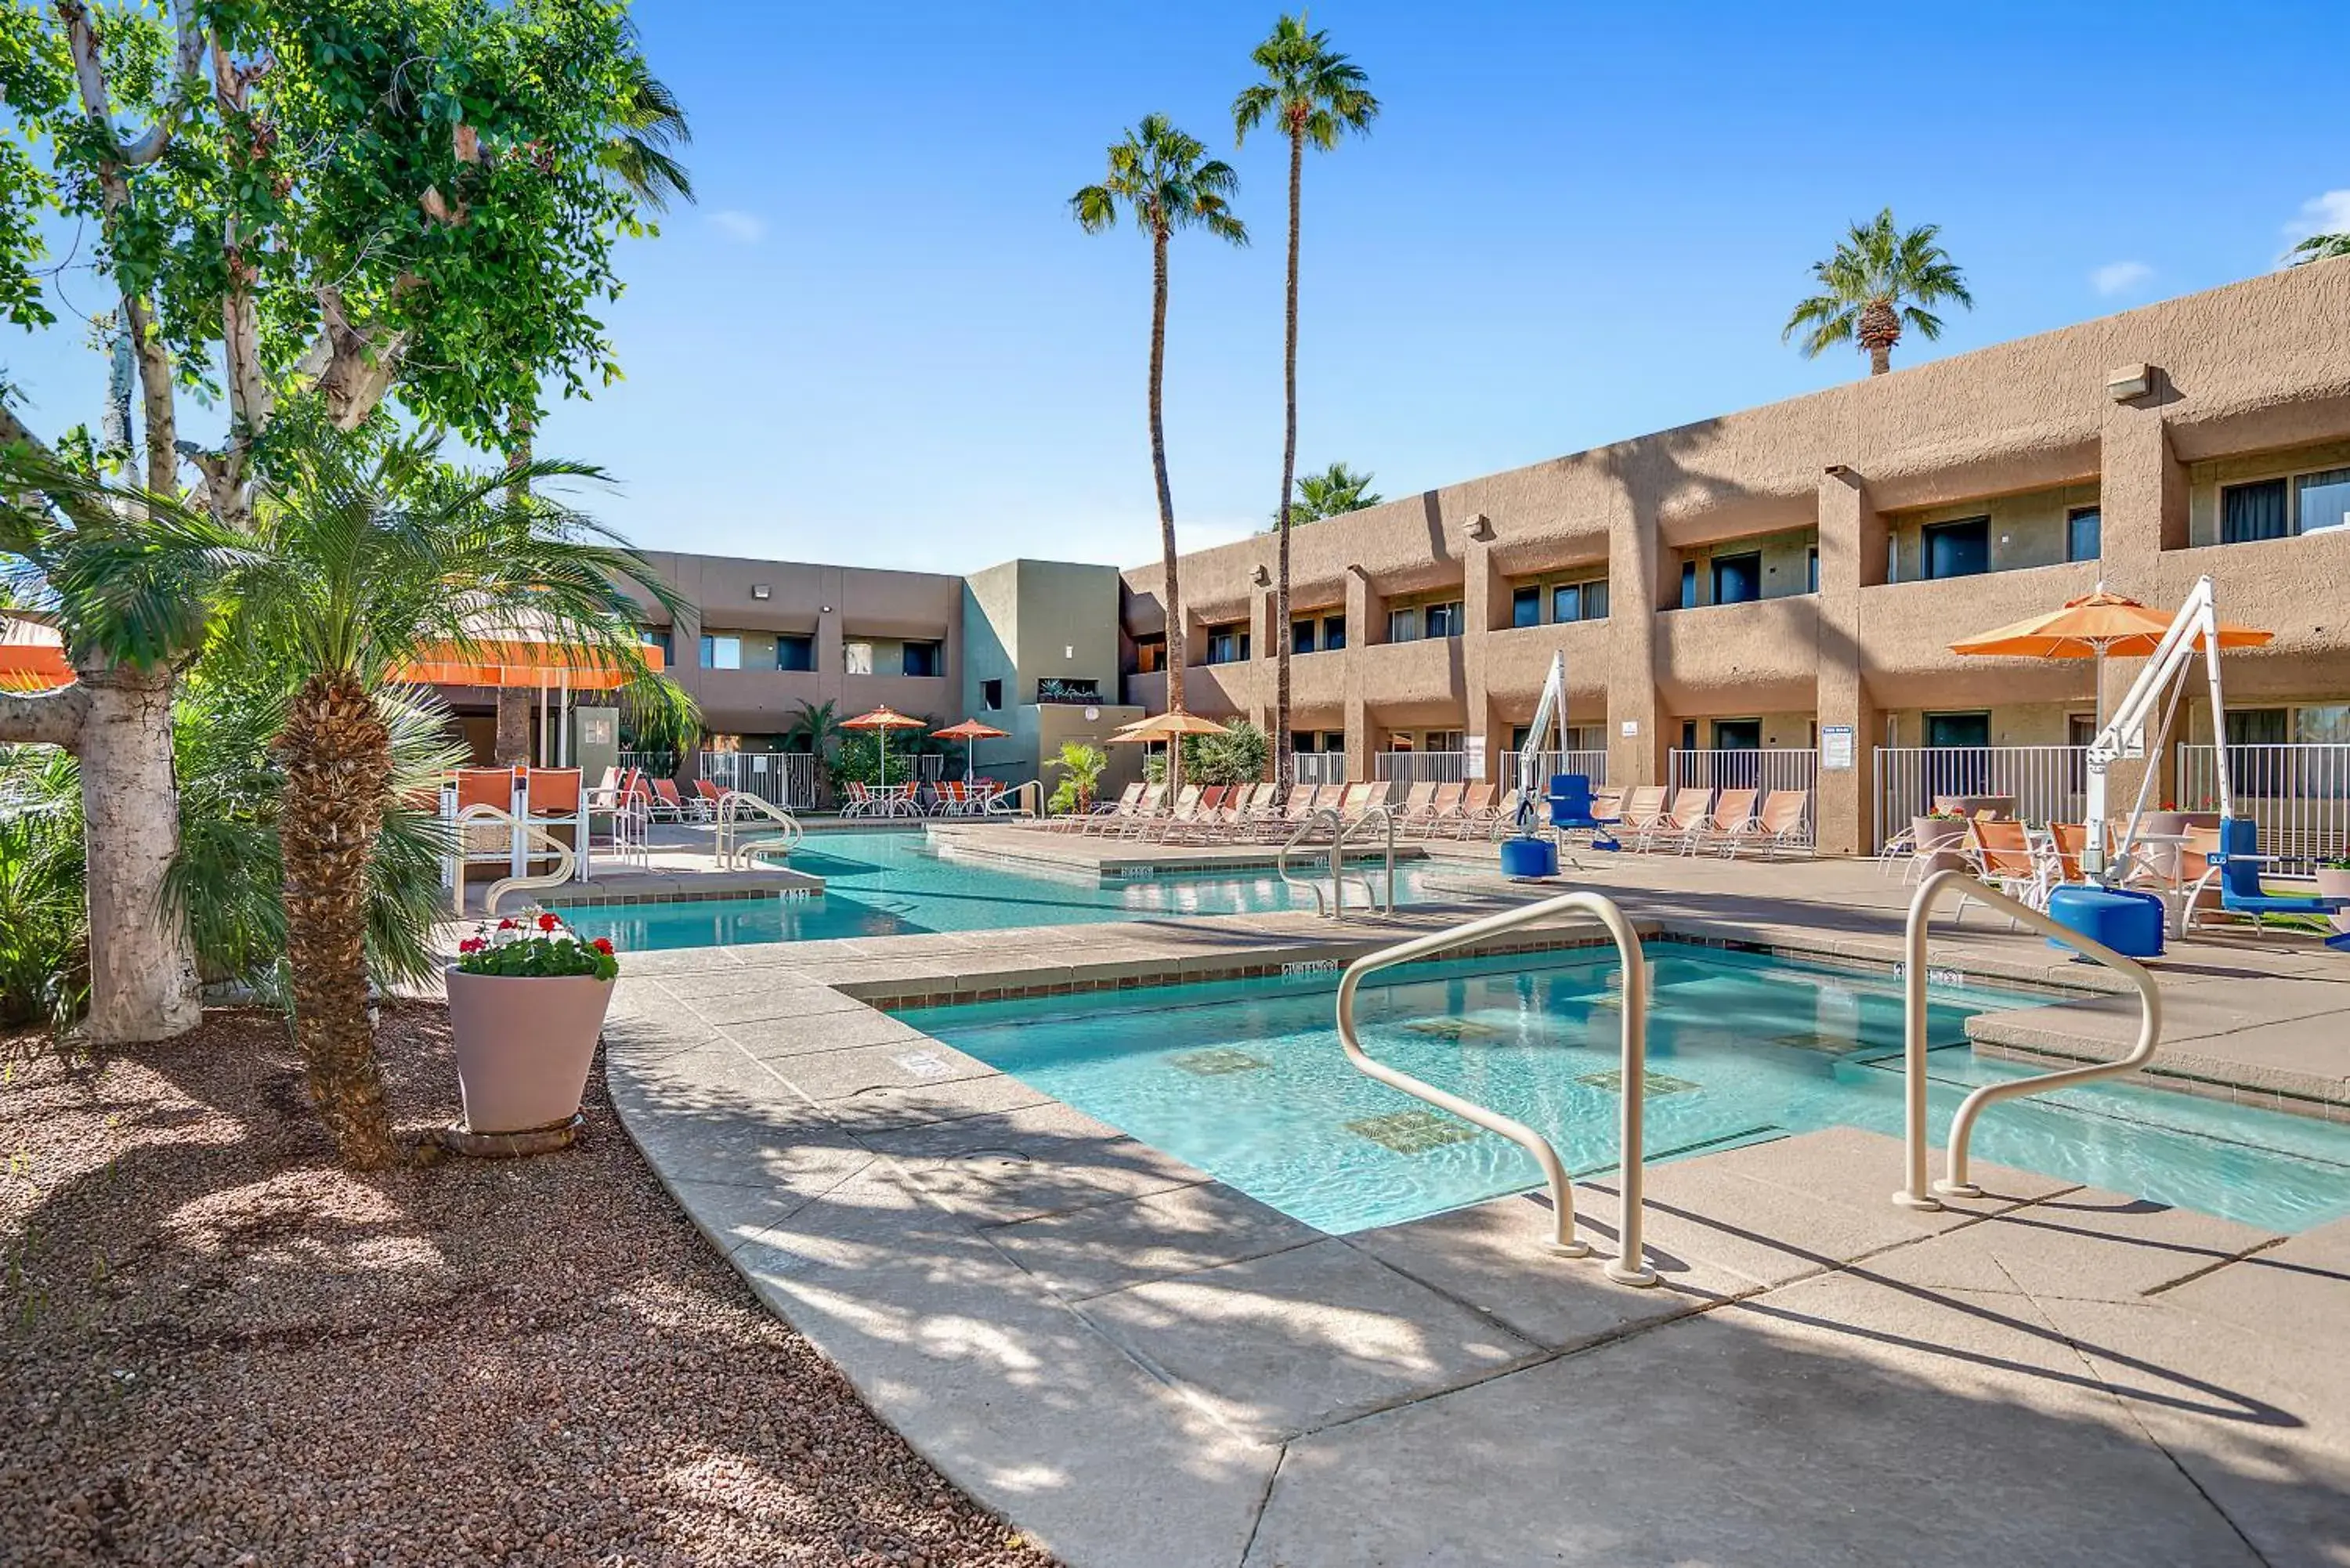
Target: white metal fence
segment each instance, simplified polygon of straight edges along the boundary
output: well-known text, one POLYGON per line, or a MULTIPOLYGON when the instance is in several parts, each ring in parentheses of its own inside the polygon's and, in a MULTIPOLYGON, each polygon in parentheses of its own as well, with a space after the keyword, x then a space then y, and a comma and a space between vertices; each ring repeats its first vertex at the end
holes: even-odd
POLYGON ((2003 796, 2012 815, 2029 822, 2080 822, 2085 807, 2085 747, 2059 745, 1966 747, 1881 747, 1874 749, 1878 787, 1875 826, 1877 846, 1907 830, 1912 818, 1928 814, 1939 802, 2003 796))
MULTIPOLYGON (((2231 744, 2227 751, 2235 813, 2258 822, 2260 852, 2298 867, 2350 854, 2350 744, 2337 743, 2231 744)), ((2216 773, 2218 748, 2210 744, 2184 744, 2177 747, 2178 787, 2175 799, 2180 810, 2205 812, 2219 810, 2216 773)))
POLYGON ((1753 789, 1762 792, 1799 791, 1810 796, 1816 785, 1817 754, 1814 749, 1769 748, 1728 748, 1690 749, 1673 748, 1668 755, 1668 781, 1670 788, 1753 789))
POLYGON ((1293 752, 1294 781, 1300 785, 1317 785, 1345 783, 1347 768, 1345 753, 1318 753, 1293 752))
MULTIPOLYGON (((1462 782, 1468 778, 1469 753, 1462 751, 1414 751, 1375 753, 1375 779, 1408 784, 1462 782)), ((1597 787, 1607 784, 1607 753, 1603 750, 1545 751, 1536 753, 1536 777, 1544 786, 1553 775, 1581 773, 1597 787)), ((1519 753, 1503 752, 1498 761, 1499 783, 1505 787, 1515 787, 1519 753)))
MULTIPOLYGON (((1607 785, 1607 753, 1604 750, 1587 749, 1542 752, 1534 753, 1537 787, 1545 789, 1551 777, 1562 774, 1583 774, 1597 788, 1607 785)), ((1516 787, 1521 753, 1504 752, 1500 761, 1501 784, 1504 788, 1516 787)))
POLYGON ((815 758, 808 753, 727 753, 701 752, 695 757, 695 776, 708 780, 723 789, 742 791, 785 808, 796 811, 810 809, 816 804, 815 758))

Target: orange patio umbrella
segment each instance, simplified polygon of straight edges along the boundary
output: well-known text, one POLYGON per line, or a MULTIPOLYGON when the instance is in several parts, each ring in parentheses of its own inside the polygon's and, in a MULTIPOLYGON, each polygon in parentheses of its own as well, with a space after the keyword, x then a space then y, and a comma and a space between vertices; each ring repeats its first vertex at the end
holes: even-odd
POLYGON ((0 619, 0 691, 28 695, 72 684, 78 678, 65 657, 62 635, 53 628, 39 622, 19 619, 0 619))
POLYGON ((975 752, 977 740, 984 738, 1004 738, 1010 732, 969 718, 957 724, 933 732, 938 738, 948 739, 962 738, 970 742, 966 775, 966 783, 975 777, 975 752))
MULTIPOLYGON (((2097 728, 2103 730, 2103 662, 2108 656, 2144 657, 2154 653, 2170 627, 2172 618, 2136 600, 2100 588, 2068 601, 2062 607, 1950 645, 1952 651, 1961 655, 2055 659, 2095 659, 2097 662, 2097 728)), ((2273 641, 2273 632, 2224 624, 2216 629, 2220 649, 2259 647, 2273 641)), ((2199 649, 2204 639, 2199 633, 2194 643, 2199 649)))
POLYGON ((880 754, 880 787, 887 787, 887 733, 891 730, 927 730, 927 722, 907 716, 885 705, 844 722, 841 727, 845 729, 874 731, 879 734, 880 754))
POLYGON ((1123 727, 1107 738, 1107 743, 1148 743, 1169 741, 1181 735, 1229 733, 1226 726, 1185 711, 1170 711, 1123 727))

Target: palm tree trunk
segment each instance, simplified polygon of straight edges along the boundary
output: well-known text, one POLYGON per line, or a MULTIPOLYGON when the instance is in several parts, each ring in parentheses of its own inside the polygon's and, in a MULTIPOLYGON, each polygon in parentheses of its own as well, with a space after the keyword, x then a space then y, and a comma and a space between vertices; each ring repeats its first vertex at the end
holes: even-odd
POLYGON ((371 850, 380 824, 391 761, 390 735, 363 684, 347 672, 314 675, 296 693, 276 746, 286 768, 280 830, 284 864, 283 891, 297 1044, 305 1060, 310 1095, 347 1165, 364 1171, 393 1164, 401 1155, 391 1130, 372 1035, 365 948, 371 850))
POLYGON ((1302 129, 1291 127, 1284 366, 1285 426, 1278 524, 1275 646, 1277 650, 1275 722, 1274 740, 1275 781, 1284 801, 1294 782, 1294 742, 1292 730, 1292 670, 1291 507, 1295 479, 1297 414, 1296 376, 1303 143, 1302 129))
MULTIPOLYGON (((1154 296, 1149 379, 1149 412, 1151 449, 1162 535, 1163 591, 1166 628, 1168 710, 1171 712, 1184 711, 1184 673, 1187 661, 1187 642, 1180 604, 1175 525, 1163 431, 1162 395, 1169 281, 1169 230, 1162 222, 1154 231, 1154 296)), ((1167 777, 1170 793, 1181 787, 1180 739, 1170 740, 1167 777)))
POLYGON ((1871 376, 1886 375, 1890 369, 1890 346, 1884 343, 1875 343, 1870 346, 1871 364, 1871 376))

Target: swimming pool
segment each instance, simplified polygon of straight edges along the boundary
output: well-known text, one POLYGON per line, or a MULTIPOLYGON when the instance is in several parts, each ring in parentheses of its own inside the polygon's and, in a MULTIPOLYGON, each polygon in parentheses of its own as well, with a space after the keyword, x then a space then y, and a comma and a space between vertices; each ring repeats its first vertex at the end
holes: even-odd
MULTIPOLYGON (((1537 1164, 1520 1147, 1367 1078, 1346 1064, 1333 1023, 1334 976, 1315 981, 1250 981, 906 1012, 914 1026, 1327 1232, 1341 1233, 1392 1223, 1539 1185, 1537 1164)), ((1901 1001, 1895 981, 1733 951, 1654 942, 1645 1133, 1652 1162, 1840 1125, 1901 1135, 1901 1001)), ((1419 966, 1362 991, 1358 1012, 1365 1047, 1382 1061, 1523 1121, 1550 1137, 1572 1172, 1593 1173, 1614 1163, 1619 1043, 1612 953, 1526 965, 1524 959, 1419 966)), ((2350 1127, 2138 1086, 2108 1083, 1992 1107, 1977 1126, 1974 1157, 2289 1232, 2350 1213, 2350 1127)), ((1934 987, 1929 1004, 1930 1107, 1938 1144, 1966 1091, 2033 1070, 1975 1057, 1963 1043, 1966 1015, 2047 999, 1991 990, 1934 987)))
MULTIPOLYGON (((583 935, 609 937, 623 951, 1127 920, 1169 916, 1254 913, 1312 906, 1311 894, 1289 888, 1271 871, 1183 874, 1106 881, 1089 871, 1062 877, 941 856, 918 833, 826 833, 809 836, 790 857, 790 867, 826 878, 826 891, 813 898, 711 900, 566 908, 564 919, 583 935)), ((1422 900, 1419 874, 1399 867, 1397 898, 1399 904, 1422 900)))

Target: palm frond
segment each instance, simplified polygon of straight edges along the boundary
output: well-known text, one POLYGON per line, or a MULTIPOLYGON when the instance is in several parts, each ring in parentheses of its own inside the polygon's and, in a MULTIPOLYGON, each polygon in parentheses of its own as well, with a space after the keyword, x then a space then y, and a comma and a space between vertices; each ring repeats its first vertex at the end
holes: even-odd
POLYGON ((2300 265, 2313 261, 2350 255, 2350 233, 2313 234, 2296 244, 2288 254, 2288 265, 2300 265))

